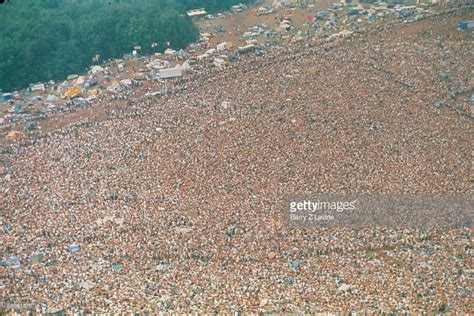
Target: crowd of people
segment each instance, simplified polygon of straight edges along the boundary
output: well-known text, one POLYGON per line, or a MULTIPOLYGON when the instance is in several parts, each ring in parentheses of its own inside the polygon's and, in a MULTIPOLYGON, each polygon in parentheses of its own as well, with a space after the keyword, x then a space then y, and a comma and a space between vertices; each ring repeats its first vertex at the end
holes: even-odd
POLYGON ((382 29, 377 24, 352 39, 323 44, 295 43, 272 48, 264 57, 245 56, 225 69, 202 69, 174 82, 167 82, 166 96, 144 96, 160 89, 160 83, 150 81, 114 96, 103 95, 96 106, 107 107, 107 120, 88 119, 32 140, 29 144, 5 143, 0 157, 4 172, 0 177, 2 307, 25 303, 72 312, 169 312, 190 313, 325 312, 420 312, 449 311, 467 313, 473 310, 469 271, 472 253, 470 228, 442 228, 380 227, 290 228, 282 217, 285 196, 319 192, 352 193, 469 194, 470 185, 472 125, 468 93, 472 87, 472 33, 436 30, 455 27, 456 20, 472 13, 472 9, 459 9, 408 25, 394 24, 382 29), (109 105, 123 100, 123 107, 109 105))

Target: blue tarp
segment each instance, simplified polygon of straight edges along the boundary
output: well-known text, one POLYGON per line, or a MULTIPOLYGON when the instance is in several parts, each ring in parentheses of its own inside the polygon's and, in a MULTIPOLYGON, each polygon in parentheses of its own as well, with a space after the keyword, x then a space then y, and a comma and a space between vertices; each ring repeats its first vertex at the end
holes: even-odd
POLYGON ((5 223, 2 227, 4 233, 8 233, 10 230, 10 225, 6 224, 5 223))
POLYGON ((36 128, 36 123, 34 122, 28 122, 25 127, 25 130, 32 130, 36 128))
POLYGON ((171 265, 169 264, 162 263, 158 265, 157 268, 158 271, 164 271, 171 268, 171 265))
POLYGON ((462 21, 458 24, 458 28, 462 30, 474 29, 474 21, 462 21))
POLYGON ((8 100, 12 99, 12 94, 10 93, 5 93, 2 95, 2 99, 5 101, 9 101, 8 100))
POLYGON ((19 258, 15 255, 11 255, 8 259, 1 259, 0 264, 2 266, 15 266, 17 267, 21 265, 19 258))
POLYGON ((116 271, 122 270, 121 269, 122 265, 119 263, 113 263, 112 265, 112 269, 116 271))
POLYGON ((40 251, 38 251, 34 253, 30 258, 30 260, 36 262, 40 261, 44 258, 44 254, 40 251))
POLYGON ((75 253, 80 251, 80 245, 76 244, 72 244, 68 246, 68 251, 71 253, 75 253))
POLYGON ((284 280, 285 285, 289 286, 294 284, 294 280, 291 278, 287 278, 287 276, 284 280))
POLYGON ((291 266, 293 269, 297 269, 300 265, 302 263, 298 260, 293 260, 291 264, 291 266))

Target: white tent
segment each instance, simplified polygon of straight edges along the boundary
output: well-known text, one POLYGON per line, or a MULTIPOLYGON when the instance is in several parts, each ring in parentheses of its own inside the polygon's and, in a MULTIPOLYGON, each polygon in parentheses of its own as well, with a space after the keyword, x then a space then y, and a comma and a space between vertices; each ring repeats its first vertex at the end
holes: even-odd
POLYGON ((68 81, 65 81, 59 85, 57 89, 57 92, 60 94, 62 94, 63 91, 67 90, 67 88, 69 85, 68 81))
POLYGON ((187 15, 190 17, 194 17, 199 16, 206 15, 207 13, 204 8, 197 8, 199 9, 195 9, 187 11, 187 15))
POLYGON ((94 286, 94 285, 91 281, 87 280, 86 281, 82 281, 80 284, 80 286, 84 289, 89 290, 93 288, 94 286))
POLYGON ((219 51, 226 50, 227 48, 227 42, 223 42, 217 45, 217 50, 219 51))
POLYGON ((77 85, 81 85, 84 84, 85 81, 83 76, 81 76, 76 80, 75 84, 77 85))
POLYGON ((59 98, 57 96, 53 95, 48 95, 48 96, 46 100, 48 101, 52 101, 53 102, 59 100, 59 98))
POLYGON ((163 79, 174 78, 183 76, 182 75, 182 69, 178 68, 166 68, 160 70, 160 78, 163 79))
POLYGON ((186 61, 182 64, 181 68, 186 71, 189 70, 191 70, 191 67, 187 61, 186 61))
POLYGON ((96 74, 100 72, 102 72, 105 70, 100 66, 96 65, 92 67, 91 72, 94 74, 96 74))
POLYGON ((170 48, 167 48, 164 52, 165 55, 175 55, 177 52, 174 50, 170 48))
POLYGON ((344 283, 345 284, 343 284, 336 290, 346 292, 352 288, 352 286, 344 283))
POLYGON ((210 56, 207 54, 203 54, 198 56, 197 55, 197 60, 203 60, 207 58, 208 57, 210 56))
POLYGON ((223 59, 219 58, 215 58, 213 63, 215 63, 213 64, 217 67, 223 67, 225 63, 225 61, 223 59))
POLYGON ((131 85, 132 83, 131 79, 124 79, 120 81, 120 84, 125 85, 131 85))

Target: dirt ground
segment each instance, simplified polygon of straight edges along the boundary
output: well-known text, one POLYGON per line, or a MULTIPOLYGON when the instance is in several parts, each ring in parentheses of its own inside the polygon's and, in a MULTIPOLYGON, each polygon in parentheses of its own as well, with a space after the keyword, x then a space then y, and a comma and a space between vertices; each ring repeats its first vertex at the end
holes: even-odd
MULTIPOLYGON (((271 5, 274 0, 265 0, 265 1, 238 14, 212 20, 195 21, 202 33, 208 32, 217 35, 210 40, 210 46, 214 47, 218 44, 225 41, 231 42, 236 46, 241 46, 246 44, 240 39, 241 35, 251 27, 261 23, 267 23, 270 29, 278 27, 281 16, 283 16, 287 8, 283 7, 276 12, 272 14, 264 16, 257 16, 256 11, 258 7, 271 5), (222 26, 226 31, 225 33, 216 32, 216 27, 222 26)), ((87 109, 81 108, 77 108, 74 112, 62 114, 55 114, 53 117, 37 121, 39 129, 32 133, 37 133, 41 134, 87 118, 91 118, 102 119, 106 117, 106 109, 97 105, 87 109)), ((307 30, 306 24, 308 14, 314 16, 315 11, 327 9, 332 2, 337 2, 334 0, 321 0, 316 2, 315 8, 301 9, 297 8, 292 15, 292 22, 301 30, 307 30)), ((129 60, 125 62, 125 70, 114 79, 117 81, 127 78, 144 66, 141 61, 129 60)), ((0 115, 6 114, 11 105, 8 101, 7 103, 0 105, 0 115)), ((12 130, 4 128, 0 128, 0 139, 3 139, 12 130)), ((31 110, 39 110, 44 106, 36 105, 28 108, 31 110)), ((24 124, 20 124, 15 130, 19 130, 23 128, 24 124)), ((58 105, 65 101, 61 100, 58 105)), ((43 97, 47 96, 46 92, 43 97)), ((116 105, 121 107, 124 105, 116 105)))
MULTIPOLYGON (((240 46, 245 45, 245 42, 240 39, 241 35, 252 27, 260 23, 265 23, 269 25, 269 29, 278 27, 280 19, 288 9, 284 7, 281 8, 275 13, 263 16, 257 16, 256 11, 259 7, 266 6, 270 6, 274 0, 267 0, 236 15, 227 16, 226 18, 217 18, 213 20, 201 20, 196 23, 199 26, 201 33, 214 33, 216 36, 210 39, 210 45, 213 47, 222 42, 231 42, 235 45, 240 46), (216 28, 222 26, 226 32, 222 33, 216 32, 216 28)), ((298 29, 305 31, 308 29, 307 25, 307 15, 314 16, 316 11, 324 10, 328 8, 330 4, 338 1, 332 0, 321 0, 316 2, 315 7, 304 9, 296 8, 292 16, 292 21, 298 29)))
MULTIPOLYGON (((270 29, 279 25, 279 16, 282 16, 287 9, 283 8, 274 14, 263 16, 255 16, 256 8, 269 5, 274 1, 270 0, 266 0, 265 2, 236 15, 229 16, 224 19, 217 18, 213 20, 208 20, 196 21, 199 27, 201 32, 209 32, 217 35, 209 40, 212 47, 224 41, 228 41, 233 42, 234 46, 240 46, 246 44, 240 40, 240 36, 251 27, 261 23, 267 23, 270 27, 270 29), (221 25, 226 31, 225 33, 215 32, 215 29, 221 25)), ((43 120, 37 122, 39 129, 28 133, 39 134, 43 134, 47 132, 87 118, 101 120, 106 119, 107 115, 107 108, 100 105, 94 105, 89 108, 78 108, 73 112, 62 114, 57 112, 53 117, 43 120)), ((463 33, 456 28, 457 23, 464 19, 472 19, 471 15, 458 18, 440 19, 434 22, 430 20, 424 20, 407 24, 403 27, 396 27, 393 33, 393 41, 408 36, 413 36, 421 32, 430 31, 438 33, 441 35, 452 34, 459 34, 463 33)), ((299 29, 304 31, 308 15, 314 15, 315 11, 326 9, 335 0, 322 0, 317 2, 316 8, 306 9, 296 9, 293 14, 292 21, 299 29)), ((116 80, 127 78, 141 68, 145 68, 142 61, 127 61, 125 64, 125 72, 119 75, 116 80)), ((3 128, 0 127, 0 140, 4 139, 11 129, 3 128)), ((0 115, 5 114, 7 110, 11 105, 8 102, 0 106, 0 115)), ((117 101, 111 106, 118 108, 126 108, 126 105, 122 102, 117 101)), ((375 33, 368 38, 376 39, 379 35, 375 33)), ((24 124, 16 127, 16 130, 22 130, 24 124)), ((35 107, 41 108, 37 104, 35 107)))

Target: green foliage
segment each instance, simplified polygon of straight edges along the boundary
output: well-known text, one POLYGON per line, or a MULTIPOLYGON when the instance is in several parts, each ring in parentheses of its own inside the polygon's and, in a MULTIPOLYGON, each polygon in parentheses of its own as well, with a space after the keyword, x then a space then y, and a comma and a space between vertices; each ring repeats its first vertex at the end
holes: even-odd
POLYGON ((443 303, 439 306, 438 311, 440 313, 446 313, 448 310, 448 305, 445 303, 443 303))
POLYGON ((158 50, 165 50, 168 40, 173 48, 181 48, 198 39, 198 30, 184 12, 183 4, 170 0, 22 0, 13 0, 0 6, 0 18, 2 25, 0 32, 0 86, 5 92, 27 86, 31 83, 53 79, 60 80, 70 74, 84 72, 92 63, 92 57, 99 53, 102 60, 121 56, 125 53, 130 53, 134 45, 142 45, 142 53, 152 53, 151 43, 158 42, 158 50))

